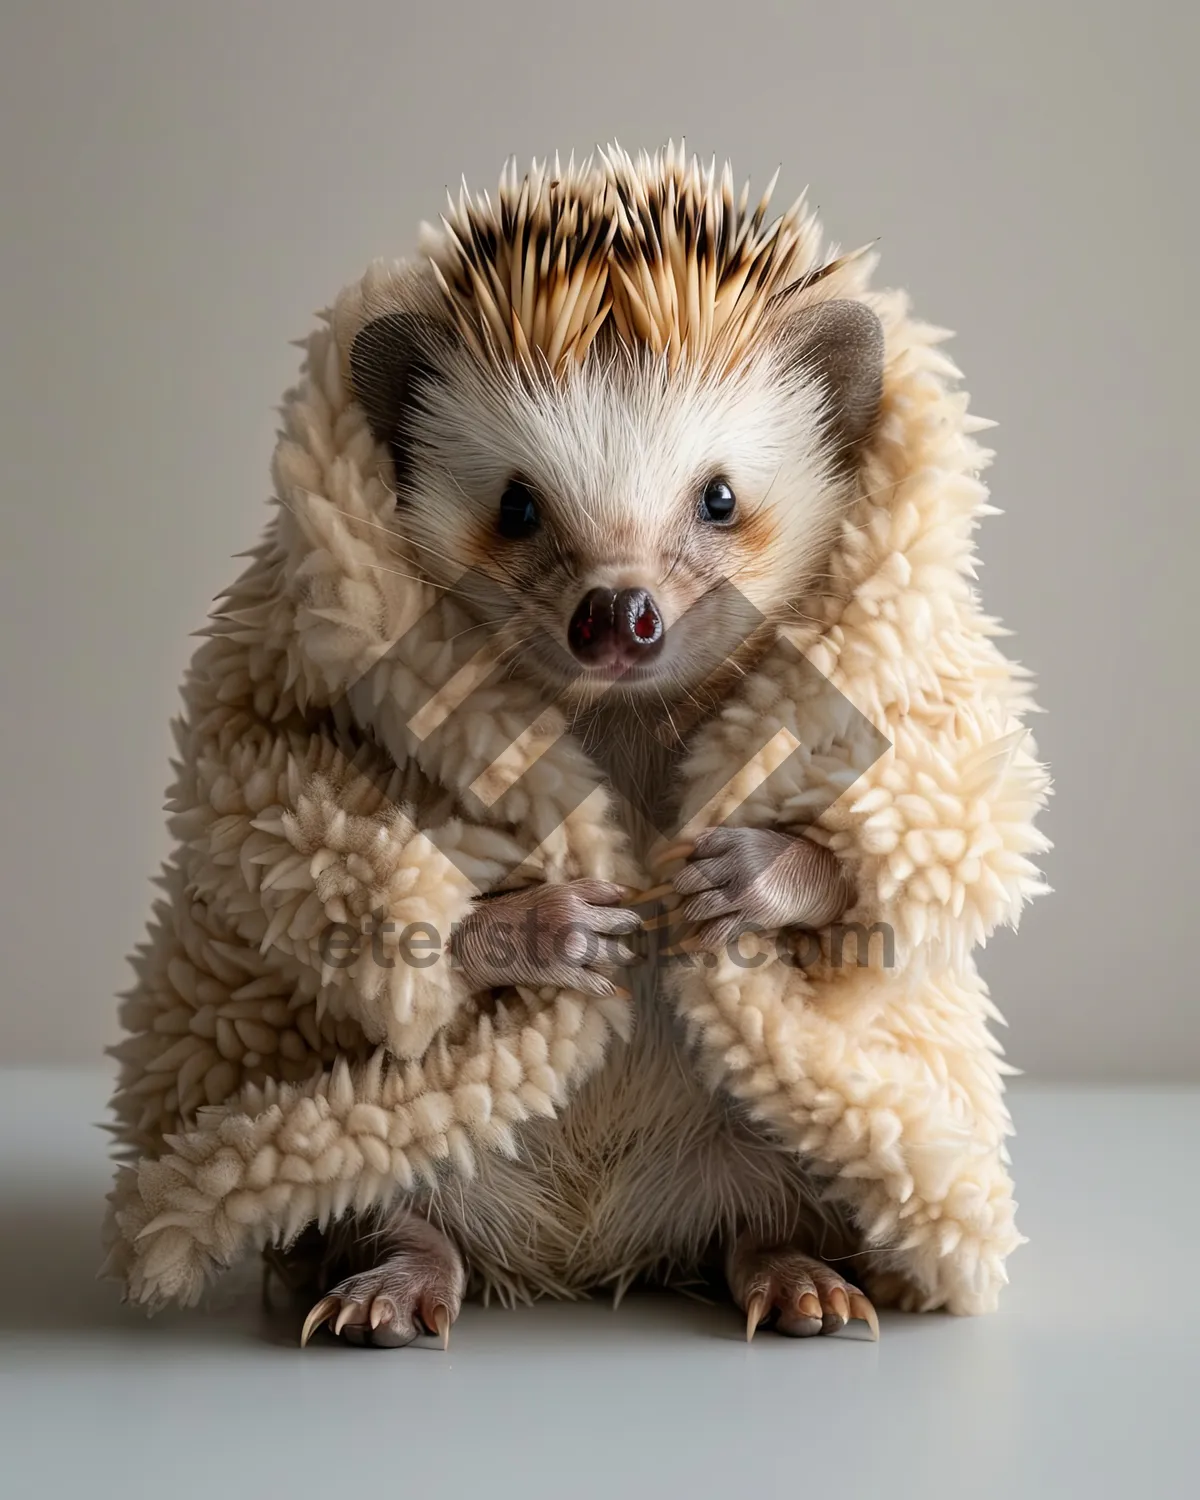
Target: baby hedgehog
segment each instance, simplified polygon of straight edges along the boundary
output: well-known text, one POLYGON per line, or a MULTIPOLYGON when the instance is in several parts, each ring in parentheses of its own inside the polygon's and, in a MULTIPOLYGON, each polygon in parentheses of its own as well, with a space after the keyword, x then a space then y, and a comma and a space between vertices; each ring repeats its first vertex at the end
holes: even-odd
POLYGON ((315 1248, 321 1293, 303 1326, 305 1342, 320 1325, 357 1344, 404 1346, 422 1331, 447 1337, 469 1288, 506 1299, 624 1292, 633 1283, 724 1285, 746 1318, 747 1338, 762 1324, 796 1337, 833 1332, 859 1318, 877 1333, 875 1309, 855 1282, 859 1244, 800 1161, 699 1076, 664 990, 669 970, 648 953, 641 912, 666 897, 696 959, 753 928, 819 928, 841 916, 854 894, 832 853, 793 832, 725 826, 664 849, 656 830, 674 826, 678 763, 694 733, 811 595, 859 484, 858 458, 881 404, 883 333, 864 303, 830 298, 819 285, 836 261, 811 270, 801 204, 772 222, 723 176, 670 150, 651 159, 606 152, 598 162, 505 174, 496 201, 463 195, 407 283, 406 303, 366 322, 349 356, 353 390, 394 469, 395 526, 419 557, 426 582, 484 598, 491 581, 512 605, 488 617, 510 671, 543 684, 623 800, 632 850, 647 864, 675 857, 674 881, 636 897, 605 881, 541 884, 480 898, 452 938, 453 955, 474 988, 556 986, 603 996, 630 989, 636 1024, 560 1116, 522 1125, 516 1157, 486 1154, 473 1177, 443 1189, 416 1188, 384 1215, 350 1220, 290 1251, 290 1267, 315 1248))

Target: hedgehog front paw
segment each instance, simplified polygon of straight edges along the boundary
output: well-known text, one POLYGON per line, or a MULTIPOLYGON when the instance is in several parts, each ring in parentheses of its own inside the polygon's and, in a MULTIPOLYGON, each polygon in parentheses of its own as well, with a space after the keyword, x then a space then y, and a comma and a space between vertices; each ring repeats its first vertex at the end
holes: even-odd
POLYGON ((619 905, 624 888, 611 882, 580 880, 566 883, 546 883, 481 900, 453 934, 450 950, 453 961, 462 969, 473 991, 506 985, 551 986, 604 996, 627 995, 610 977, 613 970, 636 961, 636 955, 624 940, 642 925, 637 913, 619 905))
POLYGON ((728 1283, 734 1299, 746 1314, 746 1337, 749 1342, 764 1322, 786 1336, 802 1337, 839 1332, 848 1322, 858 1319, 866 1322, 874 1340, 879 1336, 878 1318, 870 1300, 858 1289, 818 1259, 788 1248, 761 1250, 743 1242, 734 1250, 728 1270, 728 1283))
POLYGON ((334 1287, 313 1306, 304 1322, 300 1340, 302 1348, 322 1325, 328 1324, 332 1333, 352 1344, 379 1347, 400 1347, 410 1343, 421 1333, 440 1336, 444 1347, 448 1346, 451 1326, 459 1314, 466 1281, 462 1260, 453 1244, 429 1225, 428 1232, 393 1253, 372 1269, 349 1277, 334 1287))
POLYGON ((720 827, 700 833, 687 862, 674 878, 674 890, 685 898, 681 913, 686 921, 699 927, 692 945, 716 951, 750 928, 769 931, 796 926, 821 927, 841 916, 854 899, 850 878, 833 853, 805 838, 768 829, 720 827))

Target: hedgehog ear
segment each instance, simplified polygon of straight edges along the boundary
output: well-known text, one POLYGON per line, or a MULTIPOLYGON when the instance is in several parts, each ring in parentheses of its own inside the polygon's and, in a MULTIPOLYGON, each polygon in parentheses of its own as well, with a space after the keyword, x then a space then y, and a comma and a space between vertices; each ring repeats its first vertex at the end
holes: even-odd
POLYGON ((413 312, 393 311, 368 322, 356 335, 351 346, 349 361, 351 386, 377 441, 388 447, 394 463, 396 488, 402 490, 411 469, 411 427, 413 415, 419 405, 421 388, 438 374, 431 358, 437 339, 431 320, 413 312))
POLYGON ((865 304, 852 300, 831 300, 800 310, 788 321, 787 342, 789 356, 808 376, 816 378, 826 389, 823 419, 834 443, 838 460, 851 462, 874 426, 881 405, 884 337, 880 321, 865 304))

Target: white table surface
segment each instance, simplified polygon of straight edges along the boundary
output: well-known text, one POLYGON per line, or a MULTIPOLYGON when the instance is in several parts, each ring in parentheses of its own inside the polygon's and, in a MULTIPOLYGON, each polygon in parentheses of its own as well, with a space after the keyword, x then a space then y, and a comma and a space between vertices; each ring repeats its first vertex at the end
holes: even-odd
POLYGON ((1200 1091, 1021 1087, 1013 1091, 1021 1227, 1031 1240, 1011 1261, 1012 1281, 998 1315, 980 1320, 884 1315, 880 1344, 845 1335, 798 1342, 763 1333, 747 1346, 735 1311, 668 1297, 633 1297, 615 1312, 605 1303, 463 1310, 448 1354, 429 1344, 388 1352, 295 1343, 295 1320, 262 1313, 256 1289, 224 1290, 214 1308, 146 1317, 120 1304, 114 1286, 95 1282, 98 1228, 109 1172, 99 1120, 108 1088, 103 1074, 6 1071, 0 1081, 0 1495, 26 1497, 356 1496, 616 1497, 841 1496, 1200 1497, 1200 1091))

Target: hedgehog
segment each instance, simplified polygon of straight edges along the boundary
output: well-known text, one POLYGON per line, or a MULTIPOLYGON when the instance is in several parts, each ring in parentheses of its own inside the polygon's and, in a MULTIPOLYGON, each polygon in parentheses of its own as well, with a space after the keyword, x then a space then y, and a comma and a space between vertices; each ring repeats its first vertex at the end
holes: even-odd
POLYGON ((1025 703, 963 581, 964 531, 982 505, 965 401, 947 392, 935 338, 866 288, 871 255, 825 252, 803 197, 777 217, 732 179, 673 146, 635 159, 615 146, 584 161, 505 168, 496 197, 462 190, 411 261, 378 265, 332 309, 276 458, 280 524, 258 550, 192 679, 193 738, 176 811, 190 842, 172 877, 183 916, 168 916, 128 1008, 119 1132, 142 1165, 122 1170, 111 1215, 115 1262, 139 1301, 183 1300, 247 1236, 310 1305, 301 1332, 383 1347, 449 1334, 465 1297, 571 1298, 648 1283, 714 1291, 740 1308, 747 1334, 832 1335, 857 1320, 878 1337, 877 1302, 975 1312, 990 1304, 1016 1236, 1005 1170, 999 1060, 968 948, 1036 889, 1029 821, 1044 786, 1015 718, 1025 703), (351 972, 333 965, 320 927, 433 911, 453 843, 474 879, 443 904, 433 969, 361 953, 351 972), (843 920, 895 911, 900 977, 858 958, 848 974, 832 955, 843 920), (434 601, 451 613, 422 660, 448 702, 418 704, 416 654, 397 662, 396 637, 434 601), (993 844, 960 827, 973 785, 1010 810, 993 844), (196 1016, 208 1004, 225 1045, 208 1071, 196 1016), (911 479, 952 470, 960 488, 932 504, 911 479), (935 784, 955 734, 965 747, 952 789, 935 784), (183 1059, 173 1092, 145 1080, 171 1075, 158 1025, 183 1059), (537 847, 507 861, 496 851, 515 824, 537 847), (462 686, 460 639, 486 666, 462 686), (975 674, 983 685, 957 713, 950 696, 975 674), (352 779, 372 755, 382 771, 365 793, 352 779), (931 526, 952 535, 942 563, 927 542, 931 526), (435 750, 432 724, 466 724, 435 750), (595 795, 555 802, 572 777, 595 795), (532 702, 515 736, 505 713, 532 702), (502 795, 488 780, 515 758, 502 795))

